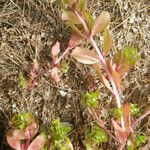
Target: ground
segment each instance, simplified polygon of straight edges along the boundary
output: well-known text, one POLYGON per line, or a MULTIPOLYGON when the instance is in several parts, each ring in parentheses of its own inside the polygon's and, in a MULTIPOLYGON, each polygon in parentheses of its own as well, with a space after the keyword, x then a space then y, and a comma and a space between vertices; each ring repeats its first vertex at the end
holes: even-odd
MULTIPOLYGON (((0 149, 3 150, 11 149, 6 145, 5 134, 9 126, 9 119, 13 114, 28 111, 38 117, 43 128, 55 118, 60 117, 62 121, 67 121, 73 125, 73 130, 70 135, 76 150, 83 149, 82 139, 84 135, 84 127, 88 125, 92 120, 86 109, 82 104, 80 100, 83 93, 87 91, 88 87, 88 80, 85 74, 89 71, 89 67, 81 64, 77 62, 68 55, 63 61, 69 65, 67 74, 61 75, 61 81, 57 85, 51 78, 49 72, 44 73, 39 80, 38 86, 29 91, 19 87, 19 79, 21 75, 27 79, 34 59, 37 58, 41 70, 46 70, 52 59, 50 51, 53 43, 58 40, 61 44, 61 51, 63 51, 69 38, 70 33, 66 25, 61 20, 61 12, 58 6, 52 3, 48 0, 0 0, 0 149)), ((138 49, 141 58, 133 69, 128 74, 124 79, 122 83, 122 100, 128 102, 137 103, 142 110, 146 110, 150 103, 150 62, 149 39, 150 41, 149 30, 150 16, 148 16, 150 9, 150 4, 148 0, 110 0, 88 0, 88 6, 95 18, 103 10, 107 10, 111 15, 111 20, 110 29, 113 41, 113 47, 111 53, 111 55, 126 45, 132 45, 138 49)), ((104 94, 102 96, 100 102, 104 120, 108 109, 115 105, 113 97, 109 96, 101 84, 100 87, 104 94)), ((149 122, 150 124, 150 118, 146 117, 142 122, 138 130, 150 135, 149 122)), ((96 39, 97 41, 101 38, 97 35, 96 39)), ((106 149, 113 149, 113 147, 109 147, 106 149)))

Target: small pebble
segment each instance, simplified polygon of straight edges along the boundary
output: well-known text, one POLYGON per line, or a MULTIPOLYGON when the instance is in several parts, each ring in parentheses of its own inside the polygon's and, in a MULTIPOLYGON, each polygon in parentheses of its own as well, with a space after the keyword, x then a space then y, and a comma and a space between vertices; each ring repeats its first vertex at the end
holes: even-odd
POLYGON ((68 93, 63 90, 60 90, 59 92, 62 97, 65 97, 67 94, 68 93))

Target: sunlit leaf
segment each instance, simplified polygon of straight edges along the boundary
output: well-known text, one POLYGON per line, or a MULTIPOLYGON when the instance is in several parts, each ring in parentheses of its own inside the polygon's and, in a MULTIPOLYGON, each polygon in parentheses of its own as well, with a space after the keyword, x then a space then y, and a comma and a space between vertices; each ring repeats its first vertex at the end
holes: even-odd
POLYGON ((59 71, 58 67, 53 67, 55 68, 52 68, 51 72, 51 76, 53 80, 57 83, 60 81, 59 72, 59 71))
POLYGON ((112 40, 108 30, 106 28, 103 33, 103 41, 104 39, 103 44, 103 50, 105 53, 106 54, 109 52, 112 47, 112 40))
POLYGON ((101 13, 97 18, 95 22, 91 31, 91 36, 93 36, 98 33, 101 32, 103 32, 109 24, 110 22, 110 14, 106 11, 105 11, 101 12, 101 13))
POLYGON ((56 57, 60 51, 60 43, 57 41, 52 47, 51 52, 53 57, 56 57))
POLYGON ((83 37, 82 37, 78 34, 77 33, 73 33, 71 36, 70 41, 69 39, 68 47, 70 47, 71 48, 76 46, 82 43, 83 41, 83 37))
POLYGON ((27 150, 40 150, 44 149, 44 146, 48 146, 49 145, 48 142, 48 137, 43 133, 42 133, 36 137, 29 146, 27 150))
POLYGON ((136 49, 132 47, 126 47, 124 50, 120 51, 114 56, 113 61, 116 65, 116 68, 117 72, 121 75, 119 76, 123 76, 129 69, 130 68, 134 66, 136 62, 140 57, 136 49))
POLYGON ((81 47, 77 47, 72 51, 72 55, 71 53, 72 57, 73 57, 78 61, 85 64, 94 64, 99 62, 99 59, 98 54, 97 56, 94 52, 90 51, 87 49, 81 47))
POLYGON ((63 11, 62 16, 62 20, 65 21, 69 21, 73 23, 74 24, 80 24, 81 23, 77 17, 73 12, 69 11, 63 11))
POLYGON ((106 87, 108 89, 111 91, 111 88, 109 82, 102 73, 101 68, 102 67, 98 64, 93 64, 93 67, 96 71, 98 75, 99 79, 106 87))

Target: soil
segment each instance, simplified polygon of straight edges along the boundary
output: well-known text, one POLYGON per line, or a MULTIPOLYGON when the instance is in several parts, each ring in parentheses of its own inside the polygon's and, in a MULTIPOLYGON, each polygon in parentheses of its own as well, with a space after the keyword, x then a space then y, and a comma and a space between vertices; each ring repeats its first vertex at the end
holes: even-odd
MULTIPOLYGON (((59 41, 61 45, 61 53, 64 50, 70 36, 70 31, 67 27, 61 20, 61 9, 55 4, 50 2, 50 0, 0 0, 0 150, 8 150, 12 149, 8 145, 5 139, 5 134, 9 127, 9 119, 13 114, 28 111, 35 115, 40 120, 41 127, 45 128, 52 120, 60 117, 61 121, 70 122, 73 126, 73 130, 70 135, 75 150, 84 150, 82 140, 84 137, 84 128, 90 124, 92 120, 85 107, 80 101, 83 93, 84 93, 88 90, 89 82, 88 76, 85 75, 91 70, 88 66, 80 64, 68 55, 62 61, 68 65, 68 72, 65 74, 61 74, 61 81, 57 84, 51 79, 49 71, 45 73, 38 79, 38 86, 31 89, 31 91, 24 89, 19 86, 19 78, 22 76, 28 80, 33 61, 36 57, 41 71, 46 70, 51 62, 51 49, 52 45, 55 41, 59 41)), ((88 6, 91 11, 93 16, 98 16, 103 9, 111 13, 111 21, 110 30, 113 41, 113 47, 110 53, 111 56, 126 45, 132 45, 137 48, 141 56, 141 58, 134 67, 122 81, 122 98, 124 102, 138 103, 137 104, 143 112, 149 108, 150 102, 150 47, 149 43, 150 37, 149 33, 150 29, 150 16, 148 15, 150 12, 150 4, 149 0, 98 0, 88 0, 88 6)), ((107 93, 105 88, 99 83, 99 87, 103 94, 100 100, 100 105, 103 119, 107 121, 107 116, 108 110, 116 105, 114 99, 107 93)), ((140 122, 137 132, 142 132, 150 136, 150 127, 149 129, 150 118, 147 117, 140 122)), ((116 149, 115 144, 110 141, 109 146, 103 145, 103 149, 116 149)), ((97 42, 100 38, 99 34, 96 38, 97 42)))

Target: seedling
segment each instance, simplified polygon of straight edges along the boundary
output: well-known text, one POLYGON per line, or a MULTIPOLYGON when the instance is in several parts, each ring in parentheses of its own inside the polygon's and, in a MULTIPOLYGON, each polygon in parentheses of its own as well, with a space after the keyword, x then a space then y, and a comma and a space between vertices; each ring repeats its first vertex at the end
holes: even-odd
MULTIPOLYGON (((76 1, 68 0, 59 0, 59 3, 63 11, 62 16, 62 20, 66 23, 68 27, 72 28, 73 33, 70 39, 67 47, 63 54, 55 60, 55 65, 59 63, 62 58, 72 49, 71 56, 81 63, 91 65, 91 67, 95 69, 99 78, 99 80, 112 94, 116 100, 117 110, 121 110, 120 113, 120 119, 116 118, 116 120, 112 120, 112 124, 114 128, 115 133, 115 137, 109 132, 105 126, 105 123, 100 119, 100 115, 97 110, 98 109, 97 105, 98 105, 97 101, 94 97, 90 97, 92 94, 87 93, 83 96, 86 101, 84 101, 88 108, 89 112, 93 117, 98 125, 114 139, 119 142, 118 149, 122 150, 125 146, 130 134, 134 133, 133 132, 130 118, 130 108, 129 104, 122 104, 120 95, 121 91, 121 80, 127 73, 130 68, 134 66, 136 62, 140 57, 137 51, 134 47, 128 46, 125 47, 121 50, 117 52, 114 56, 110 57, 109 52, 112 47, 112 41, 110 33, 109 34, 110 15, 107 11, 102 11, 100 15, 94 20, 87 8, 87 1, 83 0, 74 0, 76 1), (97 34, 101 34, 103 38, 102 49, 98 47, 93 37, 97 34), (79 45, 85 41, 93 46, 93 50, 89 50, 85 47, 82 47, 79 45), (105 70, 105 73, 102 72, 102 69, 105 70)), ((135 110, 131 112, 134 113, 138 110, 133 109, 135 110)), ((150 110, 146 114, 150 114, 150 110)), ((139 122, 143 117, 138 120, 139 122)), ((133 108, 133 104, 131 107, 133 108)))
POLYGON ((30 113, 22 113, 13 116, 10 123, 11 127, 8 131, 6 135, 6 138, 8 143, 13 149, 20 150, 41 150, 46 146, 48 141, 48 137, 44 134, 42 133, 36 137, 32 142, 32 140, 38 132, 39 128, 38 120, 33 117, 30 113))
POLYGON ((73 147, 67 135, 67 134, 71 129, 71 125, 67 123, 60 122, 60 121, 59 117, 58 119, 54 120, 51 125, 50 130, 51 135, 52 139, 52 144, 51 149, 54 150, 73 150, 73 147))

